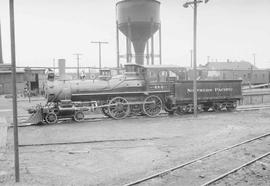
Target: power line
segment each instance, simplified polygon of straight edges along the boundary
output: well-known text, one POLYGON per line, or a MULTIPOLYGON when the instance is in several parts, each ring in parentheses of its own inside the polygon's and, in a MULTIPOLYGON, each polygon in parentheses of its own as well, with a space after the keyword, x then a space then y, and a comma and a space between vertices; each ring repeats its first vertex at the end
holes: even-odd
POLYGON ((108 44, 108 42, 100 41, 91 41, 91 43, 98 44, 99 48, 99 68, 100 70, 102 66, 101 63, 101 45, 104 44, 108 44))
POLYGON ((76 54, 72 54, 76 56, 77 62, 77 74, 78 80, 80 78, 79 71, 80 57, 80 56, 84 54, 78 53, 74 53, 76 54))

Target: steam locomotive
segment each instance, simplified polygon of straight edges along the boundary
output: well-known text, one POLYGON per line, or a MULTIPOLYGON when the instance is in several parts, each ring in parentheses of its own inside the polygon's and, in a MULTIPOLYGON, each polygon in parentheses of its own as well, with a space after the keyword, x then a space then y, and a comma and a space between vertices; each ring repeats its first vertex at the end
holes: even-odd
MULTIPOLYGON (((146 115, 150 117, 154 117, 160 114, 163 109, 170 114, 174 113, 179 114, 193 112, 193 85, 192 81, 186 81, 186 69, 176 66, 146 66, 135 64, 127 64, 125 67, 125 74, 104 78, 104 76, 93 79, 69 80, 56 80, 52 74, 48 76, 46 94, 48 103, 35 111, 35 117, 37 121, 42 121, 48 123, 55 123, 59 118, 66 117, 70 117, 77 121, 83 120, 85 111, 93 111, 99 108, 105 116, 117 119, 123 119, 130 115, 146 115)), ((242 98, 241 89, 241 80, 225 80, 223 81, 198 81, 197 85, 198 103, 198 109, 205 111, 212 110, 216 111, 224 109, 231 111, 236 108, 237 102, 242 98)))

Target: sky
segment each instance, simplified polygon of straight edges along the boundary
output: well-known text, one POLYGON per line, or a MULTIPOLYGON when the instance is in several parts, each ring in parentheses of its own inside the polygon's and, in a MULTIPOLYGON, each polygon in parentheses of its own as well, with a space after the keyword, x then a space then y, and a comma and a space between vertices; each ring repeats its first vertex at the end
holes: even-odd
MULTIPOLYGON (((66 58, 66 66, 76 67, 76 60, 75 53, 82 53, 80 62, 80 66, 98 66, 98 46, 90 42, 93 41, 105 41, 110 43, 102 46, 102 66, 106 66, 111 67, 116 66, 116 10, 115 8, 116 0, 14 0, 15 12, 15 28, 16 56, 17 66, 53 66, 53 59, 66 58)), ((253 54, 255 54, 255 59, 256 65, 260 68, 270 68, 270 0, 210 0, 207 4, 201 3, 198 8, 197 59, 197 64, 203 65, 207 63, 207 55, 211 61, 238 61, 243 60, 253 62, 253 54)), ((183 66, 190 66, 190 51, 193 46, 193 8, 184 8, 183 5, 187 0, 160 0, 161 21, 162 35, 162 58, 163 64, 171 64, 183 66)), ((0 17, 2 32, 3 53, 4 63, 11 63, 10 57, 9 0, 0 0, 0 17)), ((125 49, 124 35, 120 34, 120 53, 124 55, 125 49)), ((154 37, 158 40, 158 34, 154 37)), ((121 63, 126 62, 122 58, 121 63)))

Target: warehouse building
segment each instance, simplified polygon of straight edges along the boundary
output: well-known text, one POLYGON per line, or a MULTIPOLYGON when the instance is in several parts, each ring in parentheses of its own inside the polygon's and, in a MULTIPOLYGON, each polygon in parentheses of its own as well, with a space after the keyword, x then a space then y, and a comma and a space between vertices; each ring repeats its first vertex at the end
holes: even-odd
MULTIPOLYGON (((244 61, 236 62, 232 62, 228 60, 229 61, 223 62, 209 62, 205 65, 202 66, 202 65, 198 67, 197 76, 199 80, 242 80, 242 84, 246 85, 250 84, 254 85, 259 84, 265 84, 269 83, 270 79, 270 70, 268 69, 259 69, 255 66, 253 65, 249 62, 244 61)), ((190 69, 189 74, 190 79, 193 79, 193 73, 190 69)))
MULTIPOLYGON (((26 86, 27 88, 27 85, 32 94, 39 94, 43 93, 45 80, 45 69, 36 69, 38 68, 32 69, 28 67, 27 67, 25 68, 17 68, 16 71, 16 75, 17 93, 19 94, 23 94, 25 90, 26 86)), ((1 95, 6 94, 11 94, 12 92, 12 76, 11 65, 9 64, 0 64, 0 93, 1 95)))

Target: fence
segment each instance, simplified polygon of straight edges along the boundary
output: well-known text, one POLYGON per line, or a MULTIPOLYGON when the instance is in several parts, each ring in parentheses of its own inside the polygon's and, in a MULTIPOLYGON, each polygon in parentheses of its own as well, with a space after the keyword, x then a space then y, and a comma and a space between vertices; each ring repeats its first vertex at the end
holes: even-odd
POLYGON ((270 89, 253 89, 249 90, 243 90, 243 99, 240 103, 241 105, 245 105, 260 104, 265 104, 270 103, 270 89))

